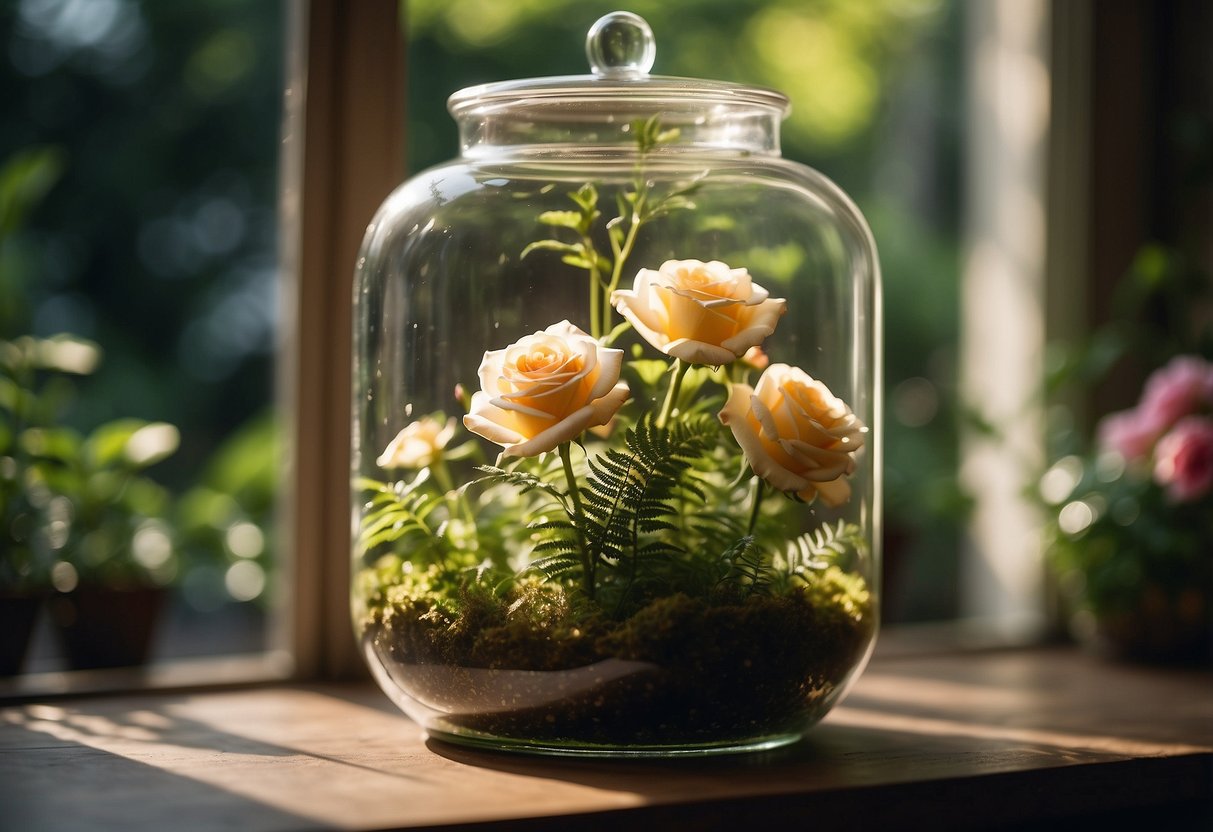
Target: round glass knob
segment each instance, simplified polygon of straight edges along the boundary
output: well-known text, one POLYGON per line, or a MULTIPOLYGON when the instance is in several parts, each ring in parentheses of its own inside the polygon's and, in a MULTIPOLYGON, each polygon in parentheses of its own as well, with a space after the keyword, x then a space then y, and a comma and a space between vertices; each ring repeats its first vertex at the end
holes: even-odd
POLYGON ((652 67, 655 59, 656 47, 652 30, 646 21, 638 15, 629 12, 617 11, 604 16, 595 22, 587 34, 586 49, 592 72, 596 76, 631 76, 646 75, 652 67))

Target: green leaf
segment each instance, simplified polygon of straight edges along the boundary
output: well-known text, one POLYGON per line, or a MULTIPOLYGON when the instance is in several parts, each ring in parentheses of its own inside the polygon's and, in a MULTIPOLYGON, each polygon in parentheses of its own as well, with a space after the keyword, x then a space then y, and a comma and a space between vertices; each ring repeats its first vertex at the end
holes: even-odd
POLYGON ((66 154, 59 147, 36 147, 18 153, 10 157, 0 170, 0 235, 9 233, 19 225, 30 208, 41 200, 60 178, 65 164, 66 154))
POLYGON ((598 194, 595 187, 592 183, 587 182, 568 196, 581 208, 584 215, 596 214, 596 207, 598 199, 598 194))
POLYGON ((112 466, 123 459, 127 443, 136 432, 148 424, 145 420, 129 418, 112 421, 101 425, 90 434, 85 443, 84 451, 90 467, 99 469, 112 466))
POLYGON ((384 492, 390 490, 390 485, 381 481, 366 477, 356 477, 354 481, 355 488, 360 492, 365 491, 384 492))
POLYGON ((68 428, 32 428, 24 431, 21 435, 19 441, 24 451, 33 457, 60 462, 69 465, 74 465, 80 458, 82 440, 78 433, 68 428))
POLYGON ((579 244, 571 244, 551 239, 532 242, 524 248, 520 256, 524 258, 534 251, 541 250, 546 250, 570 253, 582 253, 582 246, 579 244))
POLYGON ((659 132, 659 115, 654 115, 646 119, 637 119, 631 122, 631 129, 635 137, 638 149, 641 154, 646 153, 656 145, 656 139, 659 132))
POLYGON ((669 364, 663 361, 654 359, 641 359, 627 362, 628 366, 634 371, 645 385, 649 387, 655 387, 660 379, 669 369, 669 364))
POLYGON ((539 215, 538 220, 541 223, 546 225, 571 228, 576 230, 581 228, 583 216, 581 213, 574 211, 545 211, 539 215))
POLYGON ((221 446, 210 456, 203 477, 203 482, 213 488, 234 495, 247 510, 271 512, 278 486, 284 451, 279 420, 272 407, 249 419, 225 438, 221 446))
POLYGON ((561 258, 562 262, 580 269, 589 270, 593 268, 594 264, 582 254, 569 254, 561 258))
POLYGON ((0 408, 6 410, 11 413, 15 413, 18 407, 18 403, 21 402, 26 394, 16 382, 4 377, 0 377, 0 408))

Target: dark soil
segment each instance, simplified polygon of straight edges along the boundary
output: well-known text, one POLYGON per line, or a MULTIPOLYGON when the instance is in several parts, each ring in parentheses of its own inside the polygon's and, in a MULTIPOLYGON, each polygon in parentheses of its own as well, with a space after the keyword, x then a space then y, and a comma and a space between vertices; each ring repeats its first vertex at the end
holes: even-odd
POLYGON ((505 606, 466 598, 457 614, 429 607, 422 598, 392 606, 365 633, 388 672, 411 697, 442 714, 441 723, 449 733, 472 732, 538 743, 581 746, 680 745, 742 741, 801 731, 823 714, 865 650, 873 625, 866 589, 856 579, 838 573, 835 580, 777 595, 755 595, 742 599, 696 599, 680 594, 655 599, 623 621, 569 608, 560 599, 538 590, 505 606))

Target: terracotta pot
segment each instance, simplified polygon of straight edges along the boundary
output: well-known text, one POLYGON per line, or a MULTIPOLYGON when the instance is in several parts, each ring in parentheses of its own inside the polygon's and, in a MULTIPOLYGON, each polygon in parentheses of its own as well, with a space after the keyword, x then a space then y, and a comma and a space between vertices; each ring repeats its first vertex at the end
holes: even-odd
POLYGON ((154 632, 168 591, 163 588, 114 588, 85 586, 51 598, 52 617, 71 670, 138 666, 147 662, 154 632))

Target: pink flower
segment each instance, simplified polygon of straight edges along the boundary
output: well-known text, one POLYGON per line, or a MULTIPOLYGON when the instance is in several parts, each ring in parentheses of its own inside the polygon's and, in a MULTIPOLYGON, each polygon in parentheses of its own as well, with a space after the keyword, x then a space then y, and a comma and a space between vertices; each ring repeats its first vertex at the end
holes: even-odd
POLYGON ((1154 472, 1155 481, 1166 488, 1169 496, 1174 502, 1191 502, 1205 495, 1213 484, 1213 420, 1197 416, 1190 416, 1181 420, 1158 442, 1154 472))
POLYGON ((1168 364, 1154 372, 1147 381, 1141 399, 1136 407, 1108 415, 1098 425, 1099 444, 1103 447, 1117 452, 1130 461, 1135 461, 1149 456, 1155 442, 1181 419, 1207 406, 1213 406, 1213 364, 1195 356, 1185 355, 1173 358, 1168 364))
POLYGON ((1154 443, 1160 432, 1160 428, 1144 416, 1140 409, 1136 408, 1110 414, 1102 419, 1098 426, 1099 445, 1103 448, 1117 452, 1128 461, 1136 461, 1148 456, 1154 443))
POLYGON ((1165 366, 1155 371, 1147 381, 1138 407, 1148 422, 1156 427, 1160 433, 1170 428, 1180 419, 1207 405, 1213 405, 1213 365, 1197 356, 1181 355, 1174 358, 1165 366))

